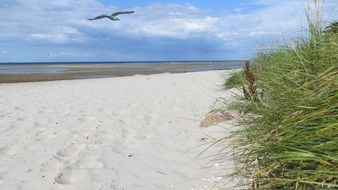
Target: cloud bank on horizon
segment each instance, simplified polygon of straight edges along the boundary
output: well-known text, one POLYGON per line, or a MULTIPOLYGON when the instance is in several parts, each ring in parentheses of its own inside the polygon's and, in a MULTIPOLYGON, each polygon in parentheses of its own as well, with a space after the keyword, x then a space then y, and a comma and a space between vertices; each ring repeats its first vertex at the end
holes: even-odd
MULTIPOLYGON (((148 0, 141 4, 133 4, 128 0, 125 4, 95 0, 57 0, 53 1, 33 0, 2 0, 0 7, 0 62, 31 61, 127 61, 150 60, 199 60, 250 59, 254 57, 258 47, 262 44, 272 44, 277 40, 284 40, 290 37, 301 35, 302 27, 306 27, 305 7, 308 0, 287 0, 283 1, 271 0, 256 0, 224 1, 216 0, 208 5, 204 5, 194 0, 184 3, 177 1, 171 1, 167 3, 158 3, 148 0), (122 15, 120 22, 112 22, 107 19, 93 22, 86 19, 102 13, 108 13, 122 10, 135 10, 134 15, 122 15)), ((326 0, 324 9, 326 14, 324 19, 328 22, 338 19, 337 0, 326 0)))

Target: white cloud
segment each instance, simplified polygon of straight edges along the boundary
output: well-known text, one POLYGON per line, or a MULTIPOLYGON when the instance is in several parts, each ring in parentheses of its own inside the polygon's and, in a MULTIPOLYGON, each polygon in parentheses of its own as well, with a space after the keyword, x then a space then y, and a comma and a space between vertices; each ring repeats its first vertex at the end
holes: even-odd
POLYGON ((46 33, 34 33, 29 35, 28 40, 39 41, 45 41, 49 42, 65 44, 66 43, 79 42, 83 42, 86 40, 86 36, 78 31, 76 28, 65 26, 61 27, 56 27, 51 29, 46 33))
POLYGON ((52 52, 48 52, 48 56, 51 57, 76 57, 80 56, 85 57, 91 56, 91 54, 87 52, 86 53, 82 52, 72 52, 56 51, 50 51, 52 52))
POLYGON ((80 21, 80 20, 74 21, 73 23, 84 27, 88 27, 96 30, 100 30, 124 33, 134 36, 143 36, 184 38, 188 37, 192 37, 199 33, 203 33, 212 28, 215 24, 219 22, 219 18, 206 15, 204 15, 203 11, 196 8, 190 5, 184 6, 172 4, 157 4, 146 7, 135 8, 135 15, 121 16, 121 21, 113 23, 108 20, 101 20, 93 22, 80 21))
POLYGON ((245 8, 243 7, 239 7, 232 10, 237 13, 242 13, 244 9, 245 11, 245 8))
POLYGON ((264 31, 259 31, 255 32, 257 31, 252 31, 252 33, 251 31, 249 35, 252 36, 256 36, 264 35, 268 34, 264 31))
POLYGON ((8 1, 6 8, 0 8, 0 16, 2 20, 0 23, 0 40, 4 39, 8 40, 29 39, 34 40, 32 39, 46 40, 52 43, 67 43, 83 41, 86 35, 79 30, 76 26, 73 26, 68 22, 73 19, 84 19, 92 10, 100 9, 104 6, 99 3, 95 0, 65 0, 51 1, 29 0, 18 0, 14 1, 8 1))
POLYGON ((136 35, 157 36, 161 36, 183 38, 187 38, 197 36, 202 33, 204 34, 212 29, 215 24, 219 23, 219 19, 214 17, 194 18, 189 18, 169 17, 162 20, 158 20, 149 22, 145 22, 133 25, 136 28, 132 30, 131 27, 133 26, 127 26, 132 34, 136 35))

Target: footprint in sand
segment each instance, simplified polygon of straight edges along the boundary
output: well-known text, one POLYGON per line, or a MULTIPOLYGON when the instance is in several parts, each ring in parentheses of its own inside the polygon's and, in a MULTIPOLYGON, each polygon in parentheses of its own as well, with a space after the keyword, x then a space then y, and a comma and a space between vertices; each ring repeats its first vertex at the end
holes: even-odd
POLYGON ((41 166, 40 171, 45 172, 51 171, 58 170, 63 166, 62 161, 61 159, 56 157, 57 158, 52 158, 48 160, 43 162, 42 164, 41 162, 41 166))
POLYGON ((40 140, 40 141, 44 139, 45 139, 46 135, 46 128, 35 126, 35 131, 36 131, 34 135, 34 136, 36 140, 40 140))
POLYGON ((72 157, 76 155, 80 152, 81 149, 85 147, 86 146, 82 144, 82 145, 76 143, 72 143, 72 144, 65 148, 63 148, 59 149, 56 153, 56 155, 61 157, 64 158, 68 158, 72 157))
POLYGON ((103 163, 94 158, 92 158, 89 156, 83 156, 83 157, 79 159, 80 160, 76 162, 76 166, 81 169, 99 169, 104 167, 103 163))
POLYGON ((35 121, 34 122, 34 127, 39 127, 40 125, 41 124, 35 121))
POLYGON ((64 168, 54 177, 55 182, 61 184, 70 184, 78 182, 82 180, 87 177, 87 173, 83 170, 80 169, 64 168))
POLYGON ((6 145, 1 147, 0 148, 0 155, 16 155, 19 151, 19 147, 11 145, 6 145))
POLYGON ((124 188, 122 188, 118 187, 115 183, 114 185, 114 181, 113 179, 111 183, 109 183, 107 182, 100 187, 99 190, 124 190, 124 188))
POLYGON ((4 180, 2 175, 0 175, 0 185, 3 184, 4 180))
POLYGON ((9 152, 9 148, 6 144, 5 146, 1 146, 0 149, 0 155, 4 155, 7 154, 8 150, 9 152))

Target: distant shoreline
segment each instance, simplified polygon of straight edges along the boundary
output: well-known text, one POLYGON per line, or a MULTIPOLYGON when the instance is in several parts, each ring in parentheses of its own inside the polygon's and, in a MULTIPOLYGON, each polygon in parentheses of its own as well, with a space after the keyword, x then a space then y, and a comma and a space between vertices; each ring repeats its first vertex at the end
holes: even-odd
POLYGON ((158 64, 173 63, 175 64, 180 63, 215 63, 234 62, 244 62, 249 60, 171 60, 173 61, 167 60, 169 61, 81 61, 76 61, 72 62, 72 61, 59 62, 53 61, 54 62, 42 61, 35 62, 27 61, 29 62, 24 62, 16 61, 18 62, 13 61, 5 62, 0 62, 0 66, 3 65, 58 65, 77 64, 129 64, 127 63, 135 64, 154 63, 158 64))
POLYGON ((217 70, 228 70, 242 68, 243 62, 238 61, 232 62, 228 61, 224 62, 179 62, 181 63, 176 62, 162 63, 158 64, 157 62, 147 63, 130 63, 130 62, 122 64, 116 63, 99 63, 91 64, 87 63, 81 64, 70 64, 72 63, 64 64, 26 64, 4 65, 0 65, 0 83, 34 82, 41 81, 68 80, 75 79, 98 78, 120 77, 138 75, 145 75, 165 73, 180 73, 193 72, 217 70))

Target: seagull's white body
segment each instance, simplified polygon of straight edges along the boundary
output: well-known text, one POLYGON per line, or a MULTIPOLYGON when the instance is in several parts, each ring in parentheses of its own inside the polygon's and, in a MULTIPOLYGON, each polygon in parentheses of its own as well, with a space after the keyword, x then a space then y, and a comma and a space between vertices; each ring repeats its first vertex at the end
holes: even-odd
POLYGON ((124 11, 122 12, 116 12, 110 15, 103 14, 91 19, 87 19, 90 20, 96 20, 104 18, 107 18, 113 21, 117 21, 121 19, 115 17, 121 14, 131 14, 135 12, 133 11, 124 11))

